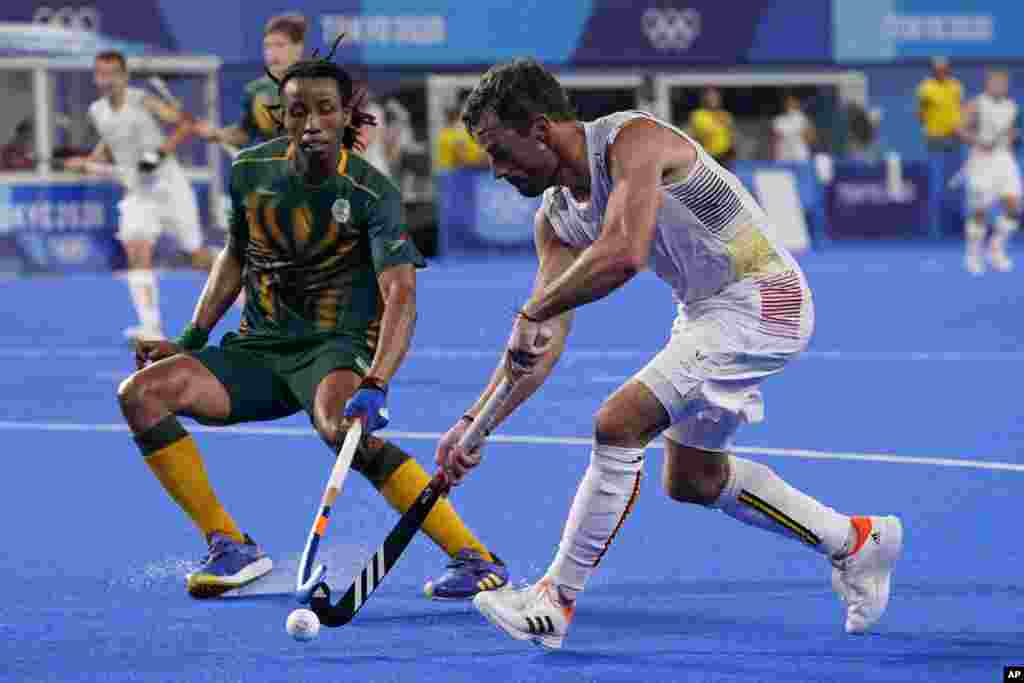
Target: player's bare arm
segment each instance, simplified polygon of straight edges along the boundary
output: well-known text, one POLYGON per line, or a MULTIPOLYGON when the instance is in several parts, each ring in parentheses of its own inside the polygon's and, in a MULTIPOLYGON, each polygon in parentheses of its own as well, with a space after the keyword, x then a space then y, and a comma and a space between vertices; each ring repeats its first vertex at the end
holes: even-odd
MULTIPOLYGON (((194 310, 191 322, 192 327, 207 333, 212 330, 237 298, 241 290, 243 279, 242 274, 245 261, 244 243, 236 236, 229 233, 226 246, 215 259, 209 276, 194 310)), ((181 348, 175 343, 167 340, 141 340, 136 343, 135 355, 137 368, 141 368, 148 364, 181 352, 181 348)))
POLYGON ((194 133, 194 117, 190 114, 178 109, 162 99, 152 96, 146 96, 143 100, 143 105, 163 123, 175 125, 174 133, 161 145, 159 151, 164 154, 170 154, 183 142, 194 133))
POLYGON ((971 101, 962 108, 961 125, 957 132, 958 137, 966 144, 971 145, 976 144, 977 112, 977 106, 975 102, 971 101))
POLYGON ((207 121, 201 120, 195 123, 194 131, 200 138, 218 143, 225 143, 237 147, 247 146, 250 141, 250 136, 242 127, 235 125, 219 128, 207 121))
POLYGON ((192 325, 204 330, 211 330, 236 300, 242 287, 243 279, 242 275, 245 262, 245 244, 238 236, 229 233, 225 247, 215 260, 211 271, 192 316, 192 325))
MULTIPOLYGON (((539 361, 534 372, 520 379, 509 397, 497 412, 494 425, 498 425, 533 394, 544 382, 556 365, 564 349, 572 324, 574 314, 571 310, 560 314, 547 321, 551 332, 551 340, 543 356, 539 361)), ((537 296, 566 272, 579 256, 580 250, 570 247, 560 240, 541 209, 535 214, 534 239, 539 262, 533 289, 533 296, 537 296)), ((496 369, 489 384, 478 400, 466 414, 471 417, 477 415, 506 374, 504 361, 496 369)))
POLYGON ((805 141, 807 145, 812 146, 814 145, 817 139, 817 132, 815 126, 809 122, 803 132, 803 136, 805 141))
POLYGON ((416 281, 415 266, 408 264, 401 264, 386 269, 378 275, 378 283, 384 304, 384 312, 382 318, 378 345, 371 367, 366 374, 385 383, 389 382, 400 366, 408 351, 415 328, 416 316, 416 281))
POLYGON ((109 146, 106 142, 100 141, 93 149, 88 156, 88 160, 103 163, 113 163, 113 156, 109 146))
POLYGON ((64 162, 64 167, 68 170, 84 173, 88 173, 99 174, 102 169, 113 162, 113 157, 109 147, 105 142, 100 141, 91 151, 88 155, 68 158, 64 162))
POLYGON ((523 308, 523 314, 531 319, 543 321, 580 306, 603 298, 626 283, 646 267, 655 233, 657 212, 661 201, 660 188, 663 176, 670 171, 688 169, 695 163, 697 156, 694 148, 673 132, 652 122, 638 121, 624 128, 610 149, 610 166, 614 184, 600 238, 583 252, 580 257, 564 274, 531 298, 523 308))
MULTIPOLYGON (((504 359, 494 371, 489 383, 477 401, 459 420, 439 443, 434 462, 444 469, 451 483, 458 484, 468 471, 480 463, 480 448, 468 454, 457 445, 469 423, 477 418, 500 383, 508 375, 504 359)), ((552 337, 534 371, 518 380, 507 399, 497 408, 492 424, 492 430, 536 392, 550 374, 563 352, 573 320, 574 311, 566 311, 547 322, 552 337)), ((539 264, 534 284, 534 294, 538 293, 563 274, 579 256, 580 251, 570 247, 560 240, 541 209, 535 214, 534 237, 539 264)))

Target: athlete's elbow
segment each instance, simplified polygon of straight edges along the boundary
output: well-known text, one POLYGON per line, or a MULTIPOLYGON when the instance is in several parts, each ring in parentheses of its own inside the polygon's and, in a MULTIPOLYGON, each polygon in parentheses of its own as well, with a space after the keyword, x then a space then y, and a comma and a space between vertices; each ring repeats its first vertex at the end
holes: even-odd
POLYGON ((624 248, 615 250, 606 260, 603 269, 605 273, 614 277, 621 282, 625 282, 637 275, 644 268, 644 262, 635 251, 629 248, 624 248))
POLYGON ((617 271, 623 282, 628 281, 637 275, 642 270, 642 266, 638 260, 629 257, 619 264, 617 271))
POLYGON ((614 261, 615 266, 615 270, 622 274, 626 280, 632 278, 646 268, 649 257, 649 250, 644 244, 634 241, 623 245, 617 250, 614 261))

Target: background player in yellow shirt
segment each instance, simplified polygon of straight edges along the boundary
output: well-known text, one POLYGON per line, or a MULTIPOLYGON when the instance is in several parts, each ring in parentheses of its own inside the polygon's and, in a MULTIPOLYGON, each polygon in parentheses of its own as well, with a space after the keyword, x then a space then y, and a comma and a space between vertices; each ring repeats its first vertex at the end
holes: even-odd
POLYGON ((948 60, 940 57, 932 60, 932 76, 922 81, 917 88, 918 114, 930 150, 940 150, 958 146, 958 132, 961 127, 962 85, 959 80, 953 77, 948 60))
POLYGON ((952 74, 948 60, 942 57, 932 59, 932 76, 922 81, 917 88, 917 111, 926 140, 929 162, 929 191, 932 217, 931 228, 933 236, 939 236, 943 230, 943 217, 949 213, 943 210, 944 199, 948 199, 947 189, 950 181, 960 168, 963 161, 959 133, 961 126, 962 85, 952 74))
POLYGON ((461 107, 452 107, 446 111, 446 125, 439 133, 437 145, 435 152, 435 170, 442 171, 449 171, 460 168, 484 168, 487 164, 482 150, 467 130, 461 119, 461 107))
POLYGON ((692 112, 688 126, 689 132, 718 163, 730 167, 735 155, 733 142, 734 134, 733 116, 722 108, 722 99, 720 91, 715 88, 706 88, 702 94, 701 102, 702 106, 692 112))
MULTIPOLYGON (((226 511, 212 489, 197 445, 177 418, 182 414, 213 425, 273 420, 305 410, 322 440, 335 452, 340 448, 351 420, 364 418, 367 435, 388 424, 387 389, 410 347, 416 316, 416 268, 424 264, 404 225, 400 195, 393 183, 351 150, 359 145, 359 128, 373 121, 359 106, 360 96, 349 75, 327 58, 295 62, 278 81, 284 136, 242 151, 231 167, 232 211, 227 247, 218 256, 189 324, 177 341, 141 342, 137 348, 139 370, 118 387, 120 406, 148 467, 203 534, 211 550, 202 566, 186 578, 189 594, 209 598, 254 581, 271 570, 271 561, 226 511), (238 333, 228 333, 217 346, 206 346, 208 335, 244 286, 247 299, 238 333)), ((451 556, 447 572, 432 584, 432 597, 458 599, 503 586, 509 578, 504 565, 470 533, 448 500, 439 501, 426 519, 422 529, 451 556)), ((431 478, 421 465, 395 445, 372 436, 364 438, 352 464, 399 512, 409 508, 431 478)))

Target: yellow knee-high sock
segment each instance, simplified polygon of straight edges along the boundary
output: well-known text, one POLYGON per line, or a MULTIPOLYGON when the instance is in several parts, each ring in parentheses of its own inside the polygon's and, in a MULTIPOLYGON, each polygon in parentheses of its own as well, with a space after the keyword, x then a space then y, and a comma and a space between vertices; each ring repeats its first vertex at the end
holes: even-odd
POLYGON ((136 437, 146 462, 168 493, 188 515, 208 540, 212 532, 220 532, 240 542, 244 542, 244 535, 235 522, 218 500, 210 484, 204 463, 194 440, 172 415, 136 437))
MULTIPOLYGON (((478 551, 487 561, 495 561, 494 557, 467 527, 448 499, 442 497, 434 506, 424 522, 422 530, 452 558, 463 548, 471 548, 478 551)), ((379 487, 380 492, 392 507, 403 514, 410 507, 430 480, 430 476, 416 460, 409 458, 396 469, 379 487)))

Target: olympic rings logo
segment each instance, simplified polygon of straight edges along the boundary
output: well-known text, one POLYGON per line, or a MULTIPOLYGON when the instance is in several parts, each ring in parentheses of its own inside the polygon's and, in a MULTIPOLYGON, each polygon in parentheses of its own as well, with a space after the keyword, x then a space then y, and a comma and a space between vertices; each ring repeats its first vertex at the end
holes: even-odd
POLYGON ((48 25, 69 30, 89 32, 95 33, 99 31, 100 21, 99 11, 94 6, 78 7, 72 7, 66 6, 55 9, 45 5, 37 8, 33 15, 33 23, 48 25))
POLYGON ((648 8, 642 13, 641 21, 643 32, 653 47, 659 50, 685 50, 689 48, 700 34, 701 26, 701 17, 697 10, 690 8, 648 8))

